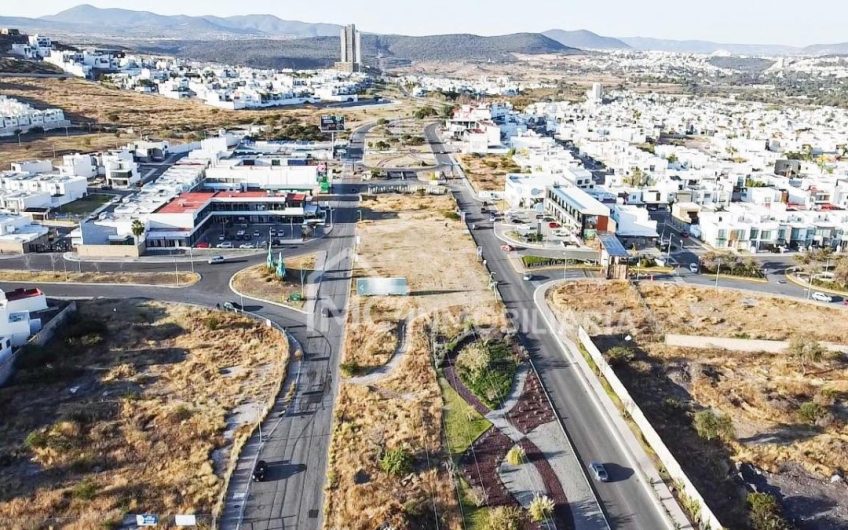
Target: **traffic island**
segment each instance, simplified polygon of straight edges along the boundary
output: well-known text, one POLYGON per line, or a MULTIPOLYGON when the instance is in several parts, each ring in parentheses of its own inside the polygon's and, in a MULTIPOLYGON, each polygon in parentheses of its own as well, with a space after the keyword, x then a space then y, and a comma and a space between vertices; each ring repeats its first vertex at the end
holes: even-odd
POLYGON ((319 257, 317 253, 313 253, 284 259, 284 266, 281 271, 276 265, 270 267, 267 263, 249 267, 236 273, 231 280, 231 288, 237 294, 251 299, 288 307, 302 311, 308 300, 315 298, 309 295, 317 284, 313 275, 316 269, 316 264, 319 257))
POLYGON ((34 284, 47 283, 100 284, 104 285, 111 284, 151 286, 162 287, 188 287, 198 282, 201 278, 200 274, 188 272, 110 272, 42 271, 7 270, 0 270, 0 281, 7 282, 24 282, 34 284))

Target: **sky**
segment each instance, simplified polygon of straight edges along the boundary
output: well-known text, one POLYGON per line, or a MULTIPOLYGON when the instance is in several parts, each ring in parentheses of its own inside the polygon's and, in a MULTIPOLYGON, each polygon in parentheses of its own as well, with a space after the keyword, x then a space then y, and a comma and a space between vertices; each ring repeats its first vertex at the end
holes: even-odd
MULTIPOLYGON (((689 0, 381 0, 253 0, 247 3, 228 0, 88 0, 91 5, 151 11, 162 14, 210 15, 226 16, 243 14, 270 13, 284 19, 343 24, 356 23, 363 31, 412 35, 448 33, 472 33, 487 35, 554 29, 587 29, 603 35, 618 37, 637 36, 676 39, 693 39, 732 43, 803 45, 848 42, 848 2, 841 0, 689 0)), ((0 0, 0 15, 33 17, 53 14, 78 4, 82 0, 41 0, 34 2, 15 0, 0 0)))

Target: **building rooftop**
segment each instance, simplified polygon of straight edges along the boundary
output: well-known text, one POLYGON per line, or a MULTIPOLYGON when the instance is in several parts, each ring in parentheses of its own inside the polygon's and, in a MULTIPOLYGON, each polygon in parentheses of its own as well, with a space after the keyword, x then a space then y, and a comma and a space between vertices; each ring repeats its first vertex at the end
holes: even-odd
POLYGON ((40 289, 36 288, 19 288, 14 290, 5 292, 5 297, 7 301, 12 301, 35 297, 44 295, 40 289))

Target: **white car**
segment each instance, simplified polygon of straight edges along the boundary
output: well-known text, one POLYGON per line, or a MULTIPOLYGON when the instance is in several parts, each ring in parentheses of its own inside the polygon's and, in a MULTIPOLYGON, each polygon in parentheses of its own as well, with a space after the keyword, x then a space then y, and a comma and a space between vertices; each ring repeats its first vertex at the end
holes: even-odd
POLYGON ((251 249, 255 248, 253 244, 251 243, 243 243, 245 244, 241 244, 239 248, 242 249, 251 249))
POLYGON ((822 302, 829 303, 833 301, 832 297, 824 293, 820 292, 814 292, 811 297, 814 300, 822 302))
POLYGON ((700 268, 698 264, 696 263, 691 263, 689 266, 689 268, 690 272, 694 273, 698 273, 700 270, 700 268))
POLYGON ((220 264, 225 262, 226 258, 223 256, 213 256, 208 259, 208 264, 220 264))
POLYGON ((530 273, 524 273, 523 276, 523 280, 526 281, 532 281, 533 279, 533 275, 530 273))
POLYGON ((228 241, 223 242, 216 245, 216 248, 229 249, 235 248, 234 247, 233 243, 228 241))

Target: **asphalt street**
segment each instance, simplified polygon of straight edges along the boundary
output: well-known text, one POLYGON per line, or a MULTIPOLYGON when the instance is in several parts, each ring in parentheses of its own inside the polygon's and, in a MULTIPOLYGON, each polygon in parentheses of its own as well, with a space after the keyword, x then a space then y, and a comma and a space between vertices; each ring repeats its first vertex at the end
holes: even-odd
MULTIPOLYGON (((556 338, 547 327, 533 301, 534 282, 526 282, 512 267, 500 247, 502 243, 486 223, 486 228, 479 228, 472 233, 497 281, 500 293, 508 311, 517 325, 520 338, 532 357, 543 383, 584 466, 594 459, 606 463, 612 479, 606 483, 592 483, 612 528, 640 530, 670 528, 670 524, 647 486, 629 466, 625 449, 619 446, 614 436, 608 432, 594 401, 588 394, 575 368, 563 357, 556 338)), ((470 190, 462 182, 451 186, 461 209, 466 212, 466 222, 483 224, 489 217, 480 213, 480 204, 473 198, 470 190)), ((439 140, 436 126, 428 126, 426 136, 438 153, 445 150, 439 140)), ((438 154, 437 158, 440 165, 453 165, 450 156, 438 154)), ((556 271, 538 277, 559 276, 556 271)), ((570 276, 581 275, 579 271, 570 271, 570 276)))

